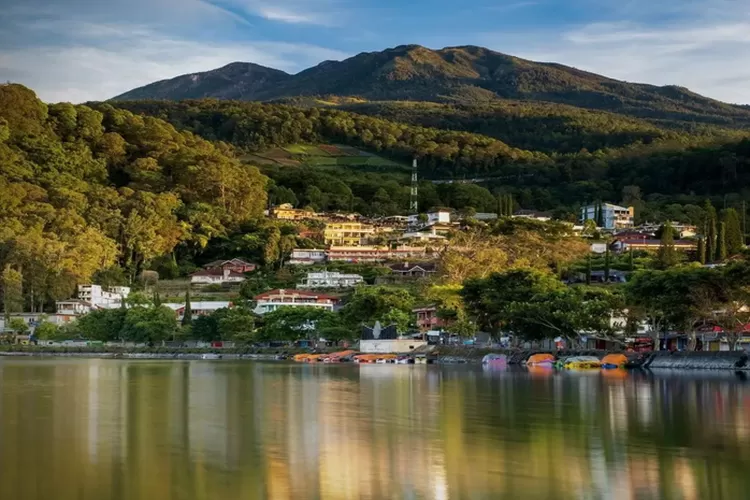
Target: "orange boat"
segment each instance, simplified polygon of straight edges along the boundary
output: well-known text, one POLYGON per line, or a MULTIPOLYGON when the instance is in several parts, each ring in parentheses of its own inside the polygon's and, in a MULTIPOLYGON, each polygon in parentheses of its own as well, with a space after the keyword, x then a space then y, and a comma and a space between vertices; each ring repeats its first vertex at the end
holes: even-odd
POLYGON ((320 354, 311 354, 306 357, 303 361, 303 362, 310 363, 316 363, 322 359, 320 358, 324 356, 320 354))
POLYGON ((342 359, 350 357, 356 353, 356 351, 352 350, 340 351, 342 352, 333 353, 326 357, 322 362, 331 363, 341 362, 342 359))
POLYGON ((535 354, 529 357, 527 361, 527 366, 552 366, 555 362, 555 356, 547 353, 541 354, 535 354))
POLYGON ((293 357, 293 360, 296 362, 304 362, 310 355, 309 353, 306 353, 302 354, 298 354, 293 357))
POLYGON ((623 354, 610 354, 601 359, 601 364, 602 368, 608 369, 621 368, 625 366, 628 362, 628 358, 623 354))

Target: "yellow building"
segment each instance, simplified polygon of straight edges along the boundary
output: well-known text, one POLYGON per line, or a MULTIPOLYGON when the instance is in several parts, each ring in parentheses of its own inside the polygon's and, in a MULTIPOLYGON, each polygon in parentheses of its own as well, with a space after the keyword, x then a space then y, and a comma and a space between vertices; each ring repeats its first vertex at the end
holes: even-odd
POLYGON ((290 204, 283 204, 272 208, 271 213, 274 218, 282 220, 299 220, 316 218, 316 214, 314 212, 301 209, 296 209, 290 204))
POLYGON ((344 246, 348 247, 364 245, 374 236, 375 230, 373 226, 357 222, 337 222, 326 224, 324 232, 324 240, 326 245, 331 246, 344 246))

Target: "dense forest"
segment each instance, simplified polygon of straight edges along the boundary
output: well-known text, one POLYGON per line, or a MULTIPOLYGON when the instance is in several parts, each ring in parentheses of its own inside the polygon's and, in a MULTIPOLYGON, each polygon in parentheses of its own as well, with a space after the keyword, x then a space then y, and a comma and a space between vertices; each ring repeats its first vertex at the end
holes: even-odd
POLYGON ((170 253, 179 245, 186 251, 199 251, 213 238, 233 231, 248 221, 260 216, 266 205, 266 178, 254 167, 244 165, 233 155, 231 146, 221 143, 212 143, 154 117, 143 117, 105 104, 93 108, 81 105, 42 103, 31 90, 19 85, 0 85, 0 268, 6 309, 20 310, 22 306, 39 311, 47 301, 70 297, 76 284, 88 281, 97 273, 111 272, 108 282, 130 282, 150 260, 170 253))
MULTIPOLYGON (((175 102, 159 101, 125 102, 115 104, 134 112, 155 116, 211 140, 225 141, 244 151, 256 151, 287 144, 324 142, 351 145, 405 162, 414 157, 420 158, 420 176, 424 179, 479 179, 482 186, 441 188, 426 188, 428 193, 444 189, 481 191, 484 201, 478 205, 467 205, 481 211, 490 208, 490 198, 500 193, 511 192, 522 207, 551 210, 563 207, 571 211, 578 205, 595 200, 628 201, 625 192, 638 192, 636 199, 655 202, 660 206, 671 203, 699 204, 707 197, 713 197, 716 203, 735 203, 750 196, 745 187, 750 185, 750 139, 732 139, 727 142, 707 143, 707 136, 672 132, 661 138, 653 137, 650 144, 638 142, 623 147, 549 155, 539 151, 521 150, 486 135, 426 127, 328 108, 302 108, 287 105, 229 101, 204 100, 175 102)), ((291 187, 302 204, 305 193, 289 183, 294 174, 271 168, 268 173, 280 187, 291 187)), ((543 129, 530 126, 516 128, 517 137, 527 136, 527 141, 544 141, 545 133, 554 136, 553 126, 543 129)), ((463 208, 449 192, 433 200, 458 208, 463 208)), ((404 193, 387 192, 401 208, 404 193)), ((347 174, 338 171, 333 174, 346 183, 347 174)), ((594 131, 598 123, 595 119, 588 127, 594 131)), ((369 188, 373 194, 380 188, 373 185, 369 188)), ((531 116, 531 123, 538 123, 539 118, 531 116)), ((321 174, 307 172, 312 178, 321 174)), ((364 196, 365 203, 375 201, 364 196)))

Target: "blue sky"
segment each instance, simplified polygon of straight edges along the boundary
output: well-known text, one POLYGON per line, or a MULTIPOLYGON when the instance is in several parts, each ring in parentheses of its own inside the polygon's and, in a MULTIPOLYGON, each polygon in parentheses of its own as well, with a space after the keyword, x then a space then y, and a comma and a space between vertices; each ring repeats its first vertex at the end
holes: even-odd
POLYGON ((327 59, 342 59, 355 54, 413 42, 433 48, 472 44, 535 60, 558 62, 628 81, 685 86, 704 95, 731 102, 750 103, 750 8, 749 0, 443 0, 105 0, 0 0, 0 81, 20 82, 34 89, 44 100, 77 102, 105 99, 150 82, 183 74, 213 69, 234 61, 254 62, 294 73, 327 59))

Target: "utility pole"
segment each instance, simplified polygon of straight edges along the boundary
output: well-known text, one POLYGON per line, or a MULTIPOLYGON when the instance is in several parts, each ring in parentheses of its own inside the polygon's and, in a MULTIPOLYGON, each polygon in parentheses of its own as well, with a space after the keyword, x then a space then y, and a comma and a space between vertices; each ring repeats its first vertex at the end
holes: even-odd
POLYGON ((417 160, 416 157, 413 161, 411 184, 410 209, 410 213, 414 215, 418 214, 418 181, 417 160))

